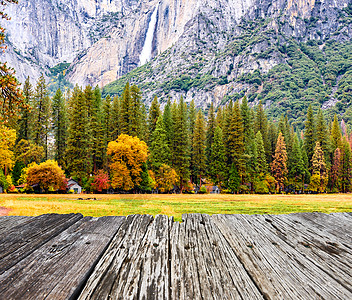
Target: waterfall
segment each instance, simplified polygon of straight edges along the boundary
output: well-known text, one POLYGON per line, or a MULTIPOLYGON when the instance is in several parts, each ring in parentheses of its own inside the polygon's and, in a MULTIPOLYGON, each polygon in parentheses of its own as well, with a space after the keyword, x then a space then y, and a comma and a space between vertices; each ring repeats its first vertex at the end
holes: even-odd
POLYGON ((140 55, 140 65, 144 65, 146 63, 151 59, 152 55, 152 44, 154 36, 155 26, 156 26, 158 9, 160 3, 158 3, 154 10, 149 23, 146 37, 144 45, 142 51, 140 55))

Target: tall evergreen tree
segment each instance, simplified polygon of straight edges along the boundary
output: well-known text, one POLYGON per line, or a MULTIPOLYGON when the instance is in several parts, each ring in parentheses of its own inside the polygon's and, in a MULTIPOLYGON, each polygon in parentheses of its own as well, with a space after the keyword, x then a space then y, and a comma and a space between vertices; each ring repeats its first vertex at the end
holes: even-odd
POLYGON ((230 123, 228 128, 227 147, 227 152, 229 155, 229 165, 235 164, 236 168, 242 178, 244 174, 244 161, 243 156, 245 148, 244 143, 244 131, 241 113, 240 108, 238 102, 235 102, 234 107, 233 105, 232 115, 230 119, 230 123))
POLYGON ((111 98, 108 94, 107 97, 103 100, 102 105, 102 116, 103 132, 104 138, 106 142, 106 146, 111 140, 112 142, 112 130, 111 111, 111 98))
POLYGON ((171 101, 169 97, 168 100, 164 108, 163 114, 163 118, 164 126, 166 133, 168 144, 171 145, 171 143, 173 135, 173 126, 171 110, 171 101))
POLYGON ((257 165, 257 170, 258 174, 262 174, 264 175, 268 173, 268 165, 266 160, 266 156, 264 147, 264 143, 262 137, 262 135, 260 131, 258 131, 255 138, 257 153, 256 161, 257 165))
POLYGON ((157 121, 156 126, 151 139, 150 154, 150 159, 149 157, 151 167, 154 172, 158 171, 158 170, 163 164, 170 165, 171 152, 169 146, 167 138, 167 133, 165 129, 165 125, 164 124, 162 115, 160 115, 157 121))
POLYGON ((24 84, 23 89, 23 104, 25 105, 20 108, 20 114, 19 127, 17 137, 18 142, 22 139, 28 140, 30 139, 31 129, 31 110, 33 98, 33 89, 28 76, 24 84))
POLYGON ((351 161, 352 157, 351 148, 346 138, 347 137, 344 137, 342 145, 343 145, 343 151, 341 159, 340 183, 341 187, 341 191, 345 193, 351 191, 351 187, 352 169, 351 161))
POLYGON ((155 96, 152 102, 149 110, 148 119, 148 126, 149 136, 151 137, 156 127, 156 123, 161 113, 160 110, 160 105, 157 96, 155 96))
POLYGON ((205 147, 206 149, 206 137, 205 122, 203 114, 200 110, 197 114, 194 126, 193 137, 193 145, 192 149, 193 153, 192 158, 192 163, 194 170, 194 179, 199 178, 199 186, 201 186, 201 180, 204 174, 205 174, 206 164, 205 147))
POLYGON ((223 131, 223 109, 220 107, 218 107, 216 114, 216 123, 223 131))
POLYGON ((196 111, 194 100, 192 99, 189 106, 188 113, 188 118, 190 134, 191 139, 193 137, 193 133, 195 125, 195 123, 197 115, 197 109, 196 111))
POLYGON ((120 100, 118 96, 115 96, 113 99, 111 110, 111 116, 112 136, 112 140, 116 140, 120 134, 121 130, 120 129, 120 123, 121 113, 120 104, 120 100))
MULTIPOLYGON (((107 137, 104 130, 105 123, 103 119, 102 102, 101 94, 99 87, 96 87, 93 92, 93 95, 85 93, 85 96, 91 100, 86 103, 91 103, 89 123, 90 128, 89 131, 89 138, 91 151, 90 155, 92 160, 92 170, 95 174, 99 170, 103 169, 106 159, 106 154, 107 144, 108 140, 106 140, 107 137)), ((111 131, 112 134, 112 128, 111 131)))
POLYGON ((328 129, 323 115, 323 112, 320 108, 317 115, 316 124, 316 141, 320 143, 321 146, 326 158, 327 158, 330 152, 330 148, 331 148, 330 144, 329 135, 328 129))
POLYGON ((129 134, 130 122, 130 112, 131 100, 130 87, 129 83, 127 83, 122 94, 121 107, 120 106, 121 111, 120 116, 120 134, 129 134))
POLYGON ((297 135, 294 136, 294 137, 291 154, 289 156, 288 165, 289 173, 289 177, 293 179, 293 180, 296 185, 299 181, 300 182, 304 183, 305 168, 303 159, 301 149, 297 135))
POLYGON ((260 100, 259 104, 256 109, 255 118, 255 132, 256 134, 259 130, 261 132, 267 157, 268 159, 271 155, 271 153, 268 138, 268 122, 267 117, 265 113, 264 108, 260 100))
POLYGON ((341 131, 339 125, 338 118, 337 120, 337 115, 335 114, 333 123, 332 124, 331 131, 332 149, 334 151, 338 148, 342 149, 342 138, 341 131))
POLYGON ((307 115, 305 125, 304 140, 304 144, 308 158, 310 168, 311 170, 311 163, 314 152, 314 149, 316 145, 316 135, 315 122, 313 114, 313 110, 311 105, 310 104, 307 113, 307 115))
POLYGON ((68 123, 66 105, 66 101, 60 89, 58 89, 52 101, 53 105, 52 104, 53 110, 53 127, 55 142, 55 158, 61 167, 65 168, 65 154, 67 143, 67 135, 68 123))
POLYGON ((88 152, 89 139, 88 132, 88 116, 85 97, 81 89, 76 85, 73 91, 70 102, 71 109, 69 130, 68 131, 68 138, 66 154, 67 168, 71 176, 75 176, 81 184, 87 177, 91 168, 88 152))
POLYGON ((135 85, 134 84, 131 88, 131 94, 130 113, 129 134, 130 135, 139 137, 140 139, 142 138, 141 129, 142 119, 143 117, 141 109, 142 101, 142 94, 140 89, 135 85))
POLYGON ((49 95, 46 82, 43 74, 42 73, 37 82, 33 104, 33 130, 34 142, 38 145, 44 147, 45 155, 45 159, 49 158, 48 157, 48 135, 50 128, 50 114, 51 108, 49 95))
POLYGON ((331 191, 337 191, 340 187, 340 180, 342 168, 341 165, 342 160, 342 156, 340 148, 336 148, 335 153, 334 151, 333 163, 331 169, 330 183, 330 187, 331 191))
POLYGON ((212 145, 215 133, 216 123, 214 107, 213 103, 211 103, 211 105, 209 109, 207 122, 206 137, 206 152, 207 164, 209 167, 210 163, 211 153, 212 145))
POLYGON ((184 185, 189 179, 190 153, 190 144, 188 131, 187 112, 187 107, 182 96, 176 110, 174 129, 173 150, 173 166, 180 178, 181 193, 182 192, 184 185))
POLYGON ((279 134, 277 143, 275 151, 274 159, 271 165, 271 170, 274 177, 276 181, 276 188, 278 192, 282 190, 284 188, 284 184, 286 180, 286 176, 288 172, 287 167, 287 158, 286 145, 282 133, 280 132, 279 134))
POLYGON ((211 179, 213 180, 215 184, 221 186, 225 178, 226 160, 225 151, 225 147, 223 142, 222 129, 218 125, 215 130, 213 142, 211 148, 211 155, 209 165, 210 163, 209 171, 211 179))

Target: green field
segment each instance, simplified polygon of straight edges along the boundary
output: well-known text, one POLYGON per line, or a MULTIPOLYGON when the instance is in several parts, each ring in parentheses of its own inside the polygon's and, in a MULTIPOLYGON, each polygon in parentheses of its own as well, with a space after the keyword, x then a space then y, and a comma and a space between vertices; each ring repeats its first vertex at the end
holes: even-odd
POLYGON ((37 195, 3 194, 0 197, 0 207, 10 208, 9 215, 35 216, 47 213, 58 213, 62 214, 71 213, 81 213, 85 216, 118 216, 134 214, 149 214, 153 215, 164 214, 175 217, 176 220, 181 220, 182 214, 187 213, 228 214, 284 214, 298 212, 322 212, 326 213, 339 212, 352 212, 352 194, 312 195, 37 195), (96 200, 85 200, 88 198, 96 198, 96 200), (78 200, 78 198, 83 198, 83 200, 78 200))

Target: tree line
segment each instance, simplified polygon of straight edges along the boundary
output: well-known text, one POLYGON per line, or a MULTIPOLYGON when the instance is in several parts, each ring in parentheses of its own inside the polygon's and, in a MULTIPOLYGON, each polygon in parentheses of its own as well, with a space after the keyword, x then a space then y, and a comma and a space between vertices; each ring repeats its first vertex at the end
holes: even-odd
MULTIPOLYGON (((352 165, 351 156, 351 141, 344 122, 340 124, 336 115, 333 121, 325 119, 322 110, 315 111, 309 106, 303 131, 296 130, 284 114, 277 121, 268 118, 261 103, 251 109, 245 97, 235 102, 231 101, 216 110, 212 103, 206 113, 196 107, 193 101, 187 104, 182 97, 173 103, 169 97, 162 110, 156 96, 147 110, 142 101, 142 91, 136 86, 127 84, 120 96, 102 98, 100 88, 88 86, 83 89, 78 86, 64 94, 58 89, 52 99, 49 95, 45 79, 42 75, 34 88, 27 77, 22 90, 24 102, 19 111, 19 117, 1 125, 2 144, 0 148, 0 184, 4 187, 30 182, 34 184, 33 177, 39 180, 41 170, 55 170, 59 167, 64 171, 52 179, 57 190, 65 184, 59 178, 72 177, 88 191, 100 191, 110 187, 122 191, 150 191, 157 188, 160 192, 181 191, 191 191, 206 185, 218 185, 223 192, 240 193, 311 192, 349 192, 351 188, 352 165)), ((51 186, 47 176, 44 191, 51 186)))

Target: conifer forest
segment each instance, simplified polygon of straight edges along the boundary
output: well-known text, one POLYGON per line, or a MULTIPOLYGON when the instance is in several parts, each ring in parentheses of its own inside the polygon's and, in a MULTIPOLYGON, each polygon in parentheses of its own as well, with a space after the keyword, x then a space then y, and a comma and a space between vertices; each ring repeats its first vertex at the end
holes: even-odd
POLYGON ((217 108, 212 105, 206 112, 196 108, 194 102, 186 103, 182 97, 176 101, 169 100, 161 105, 156 96, 148 109, 142 102, 142 92, 137 86, 127 83, 121 95, 102 98, 100 88, 88 86, 83 89, 77 86, 63 94, 59 88, 51 98, 43 75, 37 82, 36 86, 32 86, 28 77, 23 86, 12 86, 22 102, 15 106, 11 106, 4 100, 2 104, 2 114, 0 160, 0 184, 5 190, 14 191, 32 192, 38 189, 42 191, 67 191, 67 178, 72 178, 88 192, 101 192, 109 190, 116 192, 204 192, 204 185, 218 186, 222 193, 297 193, 350 192, 352 172, 351 146, 352 138, 344 121, 339 121, 336 115, 333 120, 325 118, 322 110, 315 111, 309 106, 303 128, 294 128, 285 114, 275 120, 268 117, 261 103, 254 107, 249 106, 246 97, 217 108))

